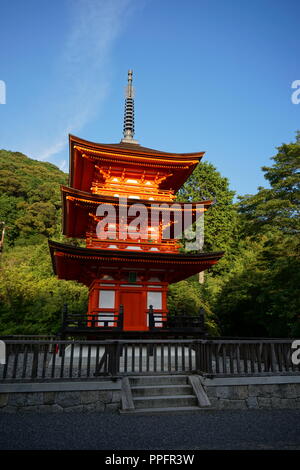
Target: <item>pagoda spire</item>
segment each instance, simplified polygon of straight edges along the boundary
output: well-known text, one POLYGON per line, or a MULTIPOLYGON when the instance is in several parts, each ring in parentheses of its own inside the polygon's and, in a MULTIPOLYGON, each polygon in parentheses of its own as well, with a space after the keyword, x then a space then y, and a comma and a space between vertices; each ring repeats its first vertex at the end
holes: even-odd
POLYGON ((120 142, 135 144, 139 143, 133 139, 134 135, 134 89, 132 85, 132 81, 133 71, 128 69, 128 83, 125 90, 125 101, 124 120, 123 133, 124 137, 120 142))

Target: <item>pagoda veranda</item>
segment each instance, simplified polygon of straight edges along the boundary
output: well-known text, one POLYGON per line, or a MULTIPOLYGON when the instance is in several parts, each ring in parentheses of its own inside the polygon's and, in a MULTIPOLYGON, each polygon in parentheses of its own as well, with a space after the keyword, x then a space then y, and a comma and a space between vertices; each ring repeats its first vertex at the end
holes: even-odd
POLYGON ((69 186, 61 186, 63 206, 63 234, 68 237, 85 239, 86 247, 80 248, 51 241, 49 243, 54 271, 60 279, 75 280, 89 287, 89 300, 85 326, 77 324, 70 332, 76 330, 95 334, 101 332, 146 332, 150 329, 165 330, 167 314, 167 293, 169 284, 185 279, 210 267, 221 258, 222 253, 210 253, 196 252, 180 253, 178 238, 213 204, 210 200, 187 204, 174 202, 177 192, 203 157, 204 152, 178 154, 163 152, 140 146, 134 139, 134 103, 131 71, 129 71, 125 104, 124 137, 119 144, 103 144, 91 142, 69 135, 70 163, 69 186), (149 306, 153 318, 149 320, 149 306))

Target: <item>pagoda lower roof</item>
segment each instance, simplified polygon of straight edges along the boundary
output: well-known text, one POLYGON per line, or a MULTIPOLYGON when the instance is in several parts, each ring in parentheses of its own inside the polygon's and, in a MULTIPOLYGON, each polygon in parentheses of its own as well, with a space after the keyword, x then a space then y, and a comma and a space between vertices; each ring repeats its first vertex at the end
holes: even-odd
POLYGON ((105 144, 92 142, 70 135, 69 140, 70 164, 70 186, 85 191, 89 191, 93 181, 94 175, 95 165, 101 166, 105 165, 114 166, 120 166, 127 169, 146 168, 156 170, 160 172, 172 173, 168 178, 161 183, 160 189, 172 189, 176 192, 191 174, 203 156, 205 152, 181 153, 175 153, 165 152, 144 147, 137 144, 120 143, 118 144, 105 144))
MULTIPOLYGON (((89 213, 96 214, 97 207, 101 204, 109 204, 119 207, 119 198, 89 193, 65 186, 61 186, 62 199, 63 205, 63 234, 69 237, 78 238, 84 238, 86 234, 86 228, 89 222, 89 213)), ((159 204, 157 205, 167 204, 168 207, 174 204, 178 205, 184 210, 185 203, 174 201, 160 201, 137 199, 131 199, 127 198, 127 208, 134 204, 142 204, 149 208, 153 205, 159 204)), ((213 204, 213 201, 209 200, 197 201, 199 202, 188 203, 188 206, 192 206, 192 210, 195 210, 197 206, 201 205, 207 208, 213 204)))
POLYGON ((205 270, 217 263, 225 252, 202 253, 195 254, 144 252, 135 252, 129 251, 96 249, 77 247, 52 241, 48 241, 51 254, 54 273, 61 279, 70 280, 75 280, 89 286, 93 280, 99 278, 102 273, 106 273, 108 269, 114 269, 118 271, 139 269, 163 271, 167 276, 169 283, 177 282, 205 270))

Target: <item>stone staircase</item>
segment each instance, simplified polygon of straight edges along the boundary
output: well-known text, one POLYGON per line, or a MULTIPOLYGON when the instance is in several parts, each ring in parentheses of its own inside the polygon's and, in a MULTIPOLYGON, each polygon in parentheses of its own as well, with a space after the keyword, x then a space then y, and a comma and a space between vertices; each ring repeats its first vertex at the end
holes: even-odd
POLYGON ((195 375, 191 376, 181 375, 156 375, 154 376, 146 376, 124 377, 122 380, 122 407, 120 411, 121 414, 155 414, 181 412, 196 412, 210 407, 210 402, 202 386, 200 377, 195 375))

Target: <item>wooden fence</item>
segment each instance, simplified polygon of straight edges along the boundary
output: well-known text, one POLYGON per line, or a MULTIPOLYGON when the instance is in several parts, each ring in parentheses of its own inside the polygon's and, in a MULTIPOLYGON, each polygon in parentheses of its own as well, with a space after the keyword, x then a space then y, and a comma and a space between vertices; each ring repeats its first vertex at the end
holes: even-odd
POLYGON ((292 339, 220 339, 186 340, 135 340, 93 341, 25 340, 3 338, 6 345, 6 363, 0 366, 0 381, 45 381, 69 379, 92 379, 106 375, 114 377, 125 375, 150 374, 163 374, 198 373, 216 376, 232 376, 300 374, 300 366, 292 363, 292 339))
MULTIPOLYGON (((90 315, 84 314, 70 313, 65 303, 62 313, 62 322, 61 333, 70 334, 80 334, 93 335, 109 331, 123 331, 124 308, 121 304, 117 313, 106 313, 102 312, 94 313, 90 315)), ((179 331, 183 333, 196 333, 200 334, 205 332, 204 319, 204 310, 200 309, 198 316, 184 315, 178 314, 175 316, 167 315, 163 315, 154 311, 151 304, 148 311, 149 331, 166 331, 170 333, 179 331)))

